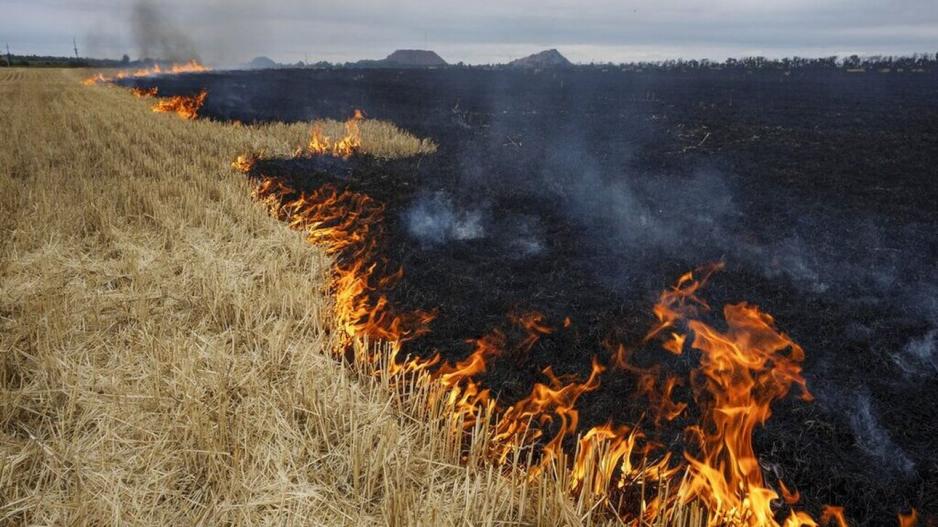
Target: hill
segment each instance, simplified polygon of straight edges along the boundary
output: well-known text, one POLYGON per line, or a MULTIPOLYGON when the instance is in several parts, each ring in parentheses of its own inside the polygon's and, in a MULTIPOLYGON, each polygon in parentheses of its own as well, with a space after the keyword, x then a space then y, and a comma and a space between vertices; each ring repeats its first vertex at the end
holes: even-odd
POLYGON ((375 67, 408 68, 446 67, 448 63, 432 50, 396 50, 384 59, 378 60, 361 60, 353 65, 360 67, 375 67))
POLYGON ((573 64, 555 49, 550 49, 515 60, 509 63, 509 66, 523 68, 546 68, 571 67, 573 64))

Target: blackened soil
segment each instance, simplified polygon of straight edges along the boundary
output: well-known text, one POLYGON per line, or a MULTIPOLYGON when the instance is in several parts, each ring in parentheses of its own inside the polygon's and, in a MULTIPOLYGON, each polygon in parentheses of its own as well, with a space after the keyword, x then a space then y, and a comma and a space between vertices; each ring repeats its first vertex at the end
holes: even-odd
MULTIPOLYGON (((686 270, 723 257, 728 264, 703 294, 716 306, 745 300, 763 307, 807 352, 805 368, 814 403, 791 398, 777 403, 768 425, 756 433, 757 450, 770 483, 780 477, 801 491, 806 508, 816 513, 822 503, 842 504, 857 525, 892 525, 897 511, 913 505, 927 516, 938 516, 938 234, 938 76, 932 73, 740 72, 653 73, 587 70, 536 73, 471 70, 405 71, 289 71, 225 72, 136 81, 171 96, 208 88, 205 116, 246 122, 348 117, 356 108, 438 142, 440 152, 427 158, 388 162, 360 158, 327 170, 313 161, 276 161, 263 170, 312 186, 336 177, 388 204, 388 257, 404 266, 407 275, 392 297, 402 307, 438 308, 431 335, 412 343, 410 352, 459 358, 470 352, 466 340, 509 325, 506 315, 531 310, 543 312, 557 331, 543 338, 528 355, 500 358, 483 380, 507 403, 526 395, 547 364, 558 373, 586 376, 593 354, 609 359, 604 341, 636 343, 651 323, 650 307, 658 292, 686 270), (573 326, 560 328, 567 315, 573 326)), ((602 387, 581 400, 583 427, 610 421, 635 423, 644 417, 644 402, 634 397, 635 381, 623 372, 604 374, 602 387)), ((694 353, 668 359, 653 350, 641 350, 636 360, 684 374, 693 367, 694 353)), ((686 419, 660 430, 660 439, 678 449, 686 419)))

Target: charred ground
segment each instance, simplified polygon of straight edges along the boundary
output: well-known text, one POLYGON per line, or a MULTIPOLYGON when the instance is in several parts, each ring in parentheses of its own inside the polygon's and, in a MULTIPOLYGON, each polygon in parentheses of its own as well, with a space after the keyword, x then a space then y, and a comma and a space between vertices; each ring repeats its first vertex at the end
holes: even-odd
MULTIPOLYGON (((797 487, 812 511, 824 503, 841 504, 860 526, 894 523, 896 511, 913 505, 927 516, 938 514, 937 402, 938 398, 938 271, 938 209, 934 167, 938 157, 938 78, 934 73, 740 72, 649 73, 612 71, 500 72, 477 70, 401 71, 284 71, 205 74, 136 82, 142 86, 159 85, 162 95, 191 94, 205 87, 210 94, 201 113, 212 118, 252 121, 346 118, 356 108, 439 142, 439 153, 417 160, 386 162, 370 159, 269 161, 261 168, 304 189, 338 180, 387 204, 386 255, 407 272, 391 299, 402 306, 439 310, 430 334, 410 344, 409 352, 460 358, 471 350, 466 341, 500 327, 512 334, 508 315, 537 310, 553 328, 526 356, 501 358, 482 380, 508 402, 524 396, 546 365, 561 374, 588 375, 591 355, 609 356, 609 341, 637 346, 652 322, 649 308, 657 293, 687 269, 724 257, 728 264, 703 293, 717 312, 724 303, 746 300, 764 308, 806 351, 805 373, 816 401, 785 400, 755 440, 769 483, 780 477, 797 487)), ((643 420, 646 407, 629 375, 603 375, 601 389, 584 395, 580 408, 584 425, 643 420)), ((635 361, 686 372, 694 356, 668 357, 640 348, 635 361)), ((682 421, 661 428, 659 439, 679 450, 682 421)))

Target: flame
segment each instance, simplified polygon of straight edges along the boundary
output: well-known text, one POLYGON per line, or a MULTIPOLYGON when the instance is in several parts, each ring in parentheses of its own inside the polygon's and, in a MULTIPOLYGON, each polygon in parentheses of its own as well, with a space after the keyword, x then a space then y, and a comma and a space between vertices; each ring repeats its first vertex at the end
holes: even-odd
POLYGON ((130 89, 132 96, 139 98, 152 97, 156 97, 158 94, 158 87, 146 88, 134 87, 130 89))
MULTIPOLYGON (((702 411, 701 422, 686 429, 700 452, 683 455, 690 466, 678 494, 682 502, 702 500, 710 512, 710 525, 778 526, 770 503, 780 496, 766 485, 751 441, 755 426, 764 424, 771 414, 771 403, 787 395, 792 385, 799 385, 803 400, 811 400, 800 370, 805 355, 801 347, 775 328, 773 317, 746 303, 726 305, 722 311, 728 329, 721 331, 698 319, 709 307, 696 295, 703 284, 723 264, 716 264, 703 269, 703 278, 695 280, 692 272, 682 276, 674 287, 662 293, 654 310, 658 323, 647 336, 646 341, 670 327, 680 336, 679 323, 683 323, 693 336, 691 347, 700 353, 700 364, 690 376, 695 399, 702 411)), ((812 520, 805 515, 792 513, 785 525, 808 525, 812 520)))
POLYGON ((94 84, 130 78, 141 78, 164 74, 172 74, 195 73, 209 71, 207 67, 195 60, 191 60, 185 63, 175 63, 165 68, 157 64, 148 68, 142 68, 135 70, 123 70, 118 72, 112 76, 106 76, 101 73, 98 73, 91 77, 87 78, 82 82, 86 85, 94 85, 94 84))
POLYGON ((233 169, 244 174, 250 173, 253 169, 258 159, 258 157, 252 153, 239 155, 231 165, 233 169))
POLYGON ((198 117, 198 113, 204 103, 207 96, 207 91, 203 89, 200 93, 194 96, 175 96, 158 101, 152 108, 152 112, 174 112, 183 119, 192 120, 198 117))
POLYGON ((843 507, 829 505, 825 505, 822 509, 822 513, 820 519, 821 525, 828 525, 833 522, 838 527, 848 527, 846 519, 844 515, 844 511, 843 507))
MULTIPOLYGON (((348 343, 356 337, 388 341, 397 352, 404 342, 429 331, 428 326, 435 316, 432 312, 418 310, 401 312, 393 309, 384 293, 396 284, 403 276, 402 268, 391 272, 379 254, 378 247, 384 237, 384 206, 366 195, 325 185, 311 192, 300 192, 273 178, 262 177, 254 192, 254 197, 267 205, 272 215, 288 223, 291 228, 305 232, 308 242, 324 247, 327 253, 336 256, 332 272, 332 288, 336 298, 335 313, 337 325, 342 329, 348 343)), ((407 368, 424 369, 436 363, 438 358, 412 362, 407 368)), ((253 166, 253 160, 243 156, 235 163, 241 166, 253 166)))
POLYGON ((778 481, 782 497, 786 504, 792 505, 800 501, 801 497, 800 492, 796 490, 792 491, 782 481, 778 481))
POLYGON ((495 437, 496 443, 502 446, 499 461, 504 461, 514 445, 530 445, 538 442, 555 430, 542 449, 542 462, 545 463, 562 453, 562 441, 576 431, 580 415, 576 407, 576 402, 583 394, 593 391, 599 387, 599 376, 605 369, 594 356, 592 361, 591 372, 587 380, 581 383, 574 381, 566 382, 555 374, 550 366, 541 371, 548 378, 548 384, 536 383, 528 396, 505 409, 497 422, 495 437))
POLYGON ((100 73, 98 73, 93 76, 87 78, 82 81, 84 85, 88 86, 92 86, 100 82, 106 82, 111 79, 105 77, 100 73))
MULTIPOLYGON (((556 374, 551 366, 542 370, 543 381, 535 384, 526 396, 510 405, 501 405, 479 379, 498 361, 523 360, 541 338, 555 331, 542 314, 534 311, 508 316, 509 324, 467 341, 473 349, 465 358, 451 363, 439 357, 396 359, 406 342, 428 332, 434 311, 396 309, 386 295, 401 279, 405 270, 391 266, 382 255, 386 236, 384 205, 365 194, 327 184, 303 193, 281 180, 259 174, 252 194, 272 215, 304 233, 309 242, 323 247, 333 258, 331 287, 335 297, 334 317, 348 346, 358 337, 389 342, 392 352, 392 363, 383 365, 387 373, 428 372, 444 387, 444 401, 452 411, 455 430, 467 430, 491 411, 494 418, 487 455, 497 463, 505 463, 520 449, 537 452, 539 461, 531 468, 533 474, 545 469, 549 462, 571 460, 566 483, 571 493, 600 500, 622 518, 632 518, 637 526, 670 517, 678 504, 701 503, 709 510, 709 525, 793 527, 818 525, 807 513, 791 510, 780 525, 770 504, 780 497, 765 481, 752 445, 753 430, 771 417, 771 403, 787 395, 795 384, 804 399, 811 399, 800 370, 805 354, 799 345, 776 329, 773 317, 746 303, 726 305, 722 311, 726 329, 718 329, 702 321, 711 308, 698 294, 705 283, 723 264, 716 264, 685 275, 661 294, 653 310, 656 321, 643 343, 662 340, 661 347, 669 354, 687 354, 700 361, 688 380, 662 373, 660 367, 640 368, 630 363, 631 349, 621 345, 613 353, 613 367, 636 376, 638 394, 646 396, 655 424, 687 414, 690 403, 675 400, 675 388, 689 385, 701 419, 686 429, 693 449, 675 457, 649 438, 637 425, 605 424, 581 431, 578 403, 584 395, 597 389, 607 368, 594 356, 586 379, 556 374), (638 511, 610 499, 617 492, 638 511)), ((309 151, 334 154, 334 145, 314 132, 309 151), (319 152, 312 147, 318 136, 319 145, 330 144, 319 152)), ((254 173, 257 155, 242 155, 232 165, 243 173, 254 173)), ((796 503, 799 496, 778 482, 787 503, 796 503)), ((825 521, 838 519, 835 507, 829 507, 825 521)), ((561 325, 568 330, 572 325, 566 318, 561 325)))
POLYGON ((311 138, 307 146, 307 151, 309 155, 330 155, 346 159, 350 157, 361 148, 361 134, 359 126, 360 122, 364 120, 364 116, 362 110, 356 109, 353 116, 347 120, 345 124, 346 132, 345 136, 334 144, 329 137, 323 134, 322 128, 321 124, 317 123, 313 125, 311 138))
POLYGON ((917 527, 919 523, 918 512, 913 508, 908 514, 900 513, 898 515, 898 523, 900 527, 917 527))

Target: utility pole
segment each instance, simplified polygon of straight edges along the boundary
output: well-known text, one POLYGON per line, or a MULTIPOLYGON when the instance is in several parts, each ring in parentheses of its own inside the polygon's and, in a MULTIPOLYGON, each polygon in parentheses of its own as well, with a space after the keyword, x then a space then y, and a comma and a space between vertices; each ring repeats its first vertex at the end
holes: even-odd
POLYGON ((10 50, 9 45, 10 44, 6 43, 7 61, 7 63, 8 67, 12 67, 12 58, 10 50))
POLYGON ((76 60, 80 60, 77 44, 75 37, 73 37, 73 47, 76 60))

